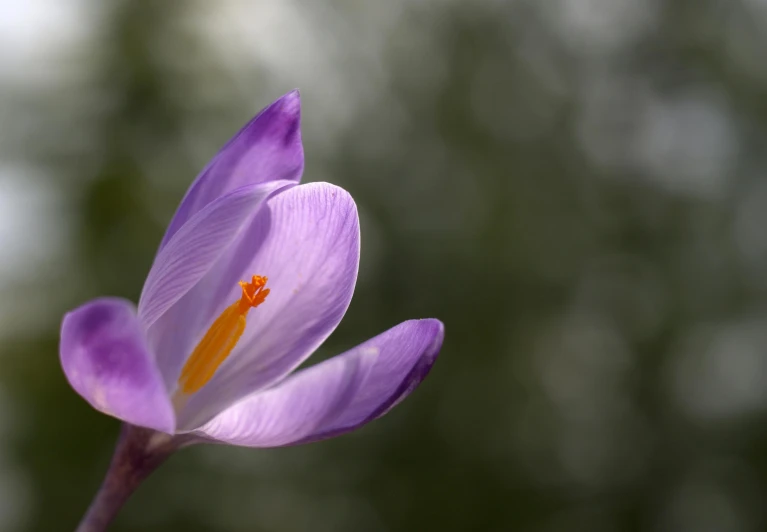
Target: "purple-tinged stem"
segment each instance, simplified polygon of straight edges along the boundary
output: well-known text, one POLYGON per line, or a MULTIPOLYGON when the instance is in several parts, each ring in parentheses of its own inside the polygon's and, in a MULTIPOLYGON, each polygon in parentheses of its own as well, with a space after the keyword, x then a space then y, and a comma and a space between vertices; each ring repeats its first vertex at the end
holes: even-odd
POLYGON ((179 447, 181 442, 172 436, 152 430, 124 424, 117 442, 114 454, 105 478, 90 507, 75 532, 104 532, 125 503, 138 486, 179 447))

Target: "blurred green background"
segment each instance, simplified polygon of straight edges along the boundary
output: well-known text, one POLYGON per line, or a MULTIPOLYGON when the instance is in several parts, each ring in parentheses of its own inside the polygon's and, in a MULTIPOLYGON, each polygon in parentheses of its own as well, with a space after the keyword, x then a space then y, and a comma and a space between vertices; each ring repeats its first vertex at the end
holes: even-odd
POLYGON ((306 446, 268 450, 199 446, 177 454, 143 485, 115 522, 114 531, 585 531, 750 532, 767 528, 767 22, 767 3, 761 0, 463 0, 311 1, 0 0, 0 531, 72 531, 102 479, 119 423, 94 411, 67 385, 58 362, 58 327, 64 311, 104 293, 136 300, 165 226, 196 172, 253 113, 293 87, 302 89, 306 181, 327 180, 348 189, 359 204, 363 236, 360 278, 348 315, 317 356, 333 355, 408 318, 434 316, 445 321, 447 334, 441 357, 422 387, 388 416, 351 435, 306 446))

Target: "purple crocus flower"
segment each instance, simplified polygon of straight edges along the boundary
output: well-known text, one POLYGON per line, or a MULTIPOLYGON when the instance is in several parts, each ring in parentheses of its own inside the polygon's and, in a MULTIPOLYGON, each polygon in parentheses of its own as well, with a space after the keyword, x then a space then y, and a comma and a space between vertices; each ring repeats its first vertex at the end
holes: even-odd
POLYGON ((66 314, 61 329, 60 360, 69 383, 92 407, 126 422, 109 473, 79 530, 102 530, 141 480, 175 449, 191 443, 210 442, 255 447, 272 447, 310 442, 346 433, 388 412, 426 377, 443 342, 443 324, 435 319, 405 321, 339 356, 293 373, 336 328, 349 305, 357 277, 360 249, 359 221, 355 204, 348 192, 328 183, 299 184, 304 165, 300 128, 300 98, 295 90, 266 107, 224 146, 193 183, 167 229, 145 283, 138 306, 120 298, 98 298, 66 314))
POLYGON ((300 97, 296 90, 269 105, 228 142, 195 180, 170 223, 144 285, 137 310, 129 300, 99 297, 66 314, 61 329, 60 355, 63 369, 72 387, 95 408, 129 424, 171 435, 184 435, 184 442, 205 441, 255 447, 273 447, 309 442, 346 433, 388 412, 423 380, 435 360, 443 340, 443 324, 435 319, 406 321, 336 357, 292 374, 337 327, 351 300, 357 276, 360 251, 359 219, 354 201, 345 190, 327 183, 299 184, 304 165, 300 128, 300 97))

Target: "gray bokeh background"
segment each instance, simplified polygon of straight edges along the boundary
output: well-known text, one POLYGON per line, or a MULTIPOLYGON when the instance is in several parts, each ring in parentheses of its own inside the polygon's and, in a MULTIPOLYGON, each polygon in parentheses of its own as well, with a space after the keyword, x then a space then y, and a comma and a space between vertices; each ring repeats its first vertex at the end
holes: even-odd
POLYGON ((307 181, 326 180, 347 188, 359 204, 363 235, 360 280, 346 319, 317 355, 329 357, 407 318, 434 316, 446 322, 447 337, 441 357, 424 386, 387 416, 353 435, 307 446, 269 450, 198 446, 178 454, 141 488, 114 524, 115 531, 576 531, 764 531, 767 480, 767 5, 763 0, 466 0, 153 2, 148 0, 1 0, 0 16, 0 531, 72 530, 88 503, 108 463, 119 422, 95 412, 69 388, 58 365, 58 328, 63 312, 94 296, 108 294, 136 300, 165 226, 194 175, 227 139, 259 109, 294 86, 302 89, 307 181))

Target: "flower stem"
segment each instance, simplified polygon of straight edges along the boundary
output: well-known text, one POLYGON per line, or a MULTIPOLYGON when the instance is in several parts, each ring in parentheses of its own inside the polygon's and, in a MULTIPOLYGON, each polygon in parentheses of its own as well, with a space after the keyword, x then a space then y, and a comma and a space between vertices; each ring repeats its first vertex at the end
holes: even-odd
POLYGON ((104 480, 88 510, 75 532, 103 532, 111 522, 136 488, 179 447, 179 442, 169 435, 147 429, 124 424, 121 431, 112 460, 104 480))

